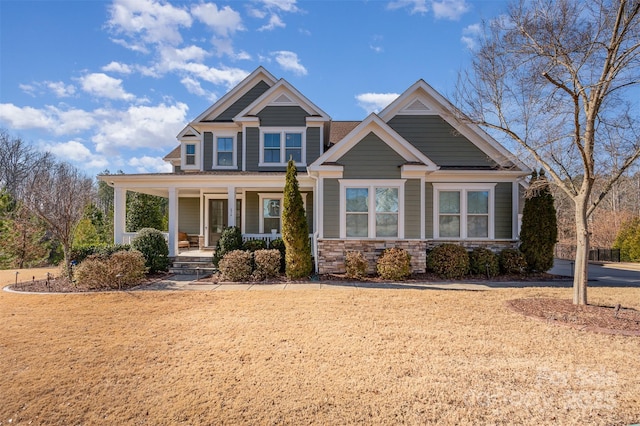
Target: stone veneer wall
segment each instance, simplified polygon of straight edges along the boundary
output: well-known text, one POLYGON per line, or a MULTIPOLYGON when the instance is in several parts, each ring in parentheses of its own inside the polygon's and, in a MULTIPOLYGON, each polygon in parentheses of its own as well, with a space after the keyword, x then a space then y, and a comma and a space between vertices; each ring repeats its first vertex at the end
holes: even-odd
POLYGON ((376 273, 376 262, 378 258, 386 248, 396 247, 406 249, 411 255, 411 260, 412 272, 420 273, 425 272, 426 266, 426 241, 418 240, 399 240, 395 241, 381 240, 338 240, 320 239, 318 242, 318 273, 322 274, 329 273, 345 273, 345 258, 348 251, 361 251, 369 263, 368 273, 376 273))
POLYGON ((507 248, 518 248, 518 241, 506 240, 473 241, 473 240, 466 241, 454 240, 446 241, 448 240, 430 240, 426 242, 426 250, 430 250, 439 245, 447 243, 461 245, 470 251, 478 247, 483 247, 497 253, 507 248))

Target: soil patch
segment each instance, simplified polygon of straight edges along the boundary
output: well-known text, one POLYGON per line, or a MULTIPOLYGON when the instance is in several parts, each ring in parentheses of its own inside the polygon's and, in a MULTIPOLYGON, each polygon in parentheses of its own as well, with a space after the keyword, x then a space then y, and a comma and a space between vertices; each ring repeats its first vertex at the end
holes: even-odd
POLYGON ((623 307, 619 304, 612 306, 588 305, 574 305, 571 300, 565 299, 535 298, 525 298, 508 301, 507 305, 512 309, 527 316, 550 322, 601 333, 640 336, 640 311, 632 308, 623 307))
MULTIPOLYGON (((84 287, 73 282, 64 277, 56 276, 51 275, 49 279, 34 279, 30 281, 20 282, 9 286, 11 290, 24 292, 47 293, 65 293, 88 292, 98 292, 118 290, 117 288, 111 289, 95 289, 84 287)), ((153 274, 148 274, 143 282, 133 288, 140 288, 171 276, 170 274, 164 273, 157 273, 153 274)), ((122 290, 128 289, 132 289, 127 287, 122 290)))

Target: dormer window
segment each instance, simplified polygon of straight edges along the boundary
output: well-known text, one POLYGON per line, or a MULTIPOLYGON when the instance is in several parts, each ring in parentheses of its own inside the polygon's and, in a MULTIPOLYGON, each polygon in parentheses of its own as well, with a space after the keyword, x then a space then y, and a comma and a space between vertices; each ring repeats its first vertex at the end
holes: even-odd
POLYGON ((305 128, 293 128, 289 129, 268 130, 262 129, 261 134, 260 147, 260 166, 286 166, 289 159, 293 159, 297 166, 302 166, 306 165, 305 158, 305 128))
POLYGON ((188 165, 195 165, 196 153, 196 145, 194 144, 186 144, 185 149, 186 150, 185 155, 185 164, 188 165))
POLYGON ((199 154, 200 148, 199 143, 188 141, 183 141, 182 144, 181 166, 182 170, 200 170, 200 158, 199 154))

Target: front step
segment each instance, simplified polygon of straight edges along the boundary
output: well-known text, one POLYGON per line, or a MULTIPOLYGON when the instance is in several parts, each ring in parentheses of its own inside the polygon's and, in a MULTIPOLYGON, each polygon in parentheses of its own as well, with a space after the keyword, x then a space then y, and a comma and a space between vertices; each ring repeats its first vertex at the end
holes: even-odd
POLYGON ((183 256, 173 259, 172 265, 169 269, 170 273, 178 275, 197 275, 201 276, 211 275, 216 270, 213 265, 211 257, 201 258, 203 257, 181 257, 183 256))

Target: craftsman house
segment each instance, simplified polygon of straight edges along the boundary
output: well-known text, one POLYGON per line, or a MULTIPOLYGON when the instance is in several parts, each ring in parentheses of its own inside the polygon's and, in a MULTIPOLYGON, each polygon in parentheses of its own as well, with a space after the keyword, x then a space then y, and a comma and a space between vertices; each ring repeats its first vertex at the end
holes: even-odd
POLYGON ((260 66, 234 88, 186 126, 177 136, 179 145, 164 158, 173 166, 173 173, 108 175, 99 177, 115 188, 115 242, 127 242, 134 234, 125 231, 125 191, 135 191, 167 197, 169 201, 169 227, 168 238, 171 257, 188 246, 201 249, 213 248, 225 227, 238 225, 245 239, 272 240, 280 235, 282 200, 287 160, 293 157, 298 169, 298 179, 308 219, 310 239, 318 273, 343 271, 346 250, 361 250, 373 262, 384 247, 403 247, 412 254, 412 266, 415 271, 425 271, 427 249, 443 242, 454 242, 470 247, 482 245, 492 248, 512 247, 517 241, 521 205, 520 184, 531 171, 480 128, 457 120, 454 107, 424 81, 419 80, 382 111, 357 122, 332 121, 330 116, 283 79, 278 79, 260 66))

